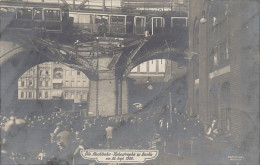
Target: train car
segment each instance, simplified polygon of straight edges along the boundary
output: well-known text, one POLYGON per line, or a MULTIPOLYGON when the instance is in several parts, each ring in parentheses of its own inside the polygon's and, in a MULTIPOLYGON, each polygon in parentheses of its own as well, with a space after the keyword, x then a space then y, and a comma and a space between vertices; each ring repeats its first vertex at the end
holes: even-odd
POLYGON ((184 28, 188 27, 188 17, 171 17, 171 27, 174 28, 175 27, 184 28))
POLYGON ((74 23, 74 25, 92 34, 106 33, 107 34, 122 35, 129 34, 144 35, 145 33, 146 21, 146 17, 144 16, 132 16, 120 14, 111 14, 95 13, 75 12, 71 12, 69 13, 70 17, 73 17, 74 23))
POLYGON ((63 31, 64 27, 68 26, 69 23, 72 23, 72 21, 69 17, 69 12, 68 8, 62 7, 56 6, 58 7, 53 7, 53 5, 46 5, 42 6, 38 4, 31 5, 29 4, 25 5, 13 4, 1 4, 0 2, 0 15, 1 27, 1 31, 5 29, 26 30, 33 30, 49 32, 53 32, 60 33, 63 31))
POLYGON ((115 14, 105 13, 97 13, 75 12, 69 12, 70 17, 73 17, 74 25, 82 29, 91 34, 97 34, 104 33, 112 35, 123 35, 127 34, 142 35, 156 35, 166 31, 170 32, 177 27, 183 28, 188 26, 188 17, 182 17, 164 16, 164 17, 156 15, 150 16, 144 16, 136 15, 138 16, 130 15, 115 14))
POLYGON ((92 13, 77 12, 70 12, 70 17, 73 17, 74 23, 74 24, 82 29, 84 29, 88 32, 94 34, 102 33, 113 34, 125 34, 131 30, 127 29, 127 25, 128 23, 130 27, 131 21, 130 22, 127 15, 115 14, 92 13))
POLYGON ((188 17, 178 17, 169 15, 164 17, 160 16, 152 15, 154 16, 135 16, 134 19, 134 23, 133 34, 138 35, 145 35, 147 36, 152 35, 156 35, 162 33, 170 33, 177 29, 180 30, 188 27, 188 17))

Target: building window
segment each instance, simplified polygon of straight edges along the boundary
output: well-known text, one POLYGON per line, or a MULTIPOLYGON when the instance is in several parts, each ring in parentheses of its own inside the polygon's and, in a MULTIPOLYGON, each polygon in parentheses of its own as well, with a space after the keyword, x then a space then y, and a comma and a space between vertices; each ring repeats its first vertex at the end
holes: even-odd
POLYGON ((217 22, 217 21, 216 17, 213 17, 213 26, 216 26, 217 22))
POLYGON ((86 81, 83 82, 83 87, 86 87, 87 85, 86 81))
POLYGON ((46 90, 45 94, 45 98, 48 98, 48 92, 46 90))
POLYGON ((226 39, 225 48, 225 57, 228 61, 229 57, 229 46, 228 39, 226 39))
POLYGON ((80 75, 80 71, 77 71, 77 75, 80 75))
MULTIPOLYGON (((230 57, 228 56, 230 56, 228 51, 227 53, 226 51, 225 57, 227 61, 230 57)), ((227 48, 226 47, 226 49, 227 49, 227 48)))
POLYGON ((217 66, 218 64, 218 59, 216 54, 214 54, 214 66, 217 66))
POLYGON ((27 97, 32 98, 32 92, 29 92, 29 96, 27 97))
POLYGON ((33 84, 32 80, 29 80, 29 86, 33 86, 33 84))
POLYGON ((156 72, 157 65, 156 64, 156 60, 150 60, 149 63, 149 72, 156 72))
POLYGON ((69 87, 69 82, 67 80, 65 83, 66 88, 67 87, 69 87))
POLYGON ((85 74, 81 74, 81 78, 85 78, 87 76, 85 74))
POLYGON ((65 98, 68 98, 68 92, 65 92, 65 98))
POLYGON ((24 98, 24 92, 21 92, 21 98, 24 98))
POLYGON ((40 70, 39 73, 39 75, 42 75, 42 70, 40 70))
POLYGON ((42 81, 39 81, 39 85, 41 88, 42 85, 42 81))
POLYGON ((80 92, 77 92, 77 98, 81 98, 81 96, 80 92))
POLYGON ((74 87, 75 86, 74 81, 71 81, 71 86, 74 87))
POLYGON ((24 80, 21 81, 21 86, 24 86, 24 80))
POLYGON ((144 73, 147 72, 147 62, 144 62, 140 64, 140 72, 144 73))
POLYGON ((81 84, 79 80, 77 83, 78 88, 79 87, 81 87, 81 84))
POLYGON ((162 72, 161 73, 166 71, 166 60, 162 59, 160 59, 159 64, 159 68, 158 72, 162 72))
POLYGON ((71 92, 71 97, 74 98, 74 92, 71 92))
POLYGON ((62 83, 53 83, 53 89, 62 89, 62 83))
POLYGON ((219 48, 219 52, 218 63, 221 64, 224 62, 226 57, 224 56, 226 56, 225 53, 225 44, 221 43, 220 43, 219 48))
POLYGON ((48 87, 48 81, 45 81, 45 86, 48 87))
POLYGON ((53 77, 56 78, 62 78, 62 74, 63 72, 62 68, 56 68, 54 69, 54 73, 53 77))
POLYGON ((213 51, 213 60, 214 66, 217 66, 218 64, 218 47, 215 47, 213 51))
POLYGON ((46 69, 46 75, 50 74, 49 73, 48 69, 47 71, 46 69))
POLYGON ((40 91, 38 95, 39 98, 42 98, 42 92, 40 91))
POLYGON ((66 75, 67 77, 70 76, 70 71, 68 70, 66 70, 66 75))

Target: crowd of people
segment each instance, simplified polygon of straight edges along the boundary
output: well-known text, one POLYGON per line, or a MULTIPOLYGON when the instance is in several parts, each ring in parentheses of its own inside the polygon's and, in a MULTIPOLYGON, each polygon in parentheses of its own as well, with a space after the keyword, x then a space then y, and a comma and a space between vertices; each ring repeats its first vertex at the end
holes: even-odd
POLYGON ((162 143, 179 140, 186 140, 193 136, 199 136, 202 129, 198 119, 189 117, 184 113, 179 112, 175 109, 171 112, 166 105, 161 110, 137 113, 127 115, 106 117, 98 116, 85 118, 77 112, 68 112, 64 111, 54 112, 48 115, 41 115, 25 116, 18 118, 13 115, 8 117, 4 116, 0 116, 0 125, 2 132, 1 138, 2 150, 2 160, 7 161, 20 162, 29 164, 34 163, 44 164, 44 162, 55 162, 55 160, 63 160, 67 162, 71 162, 74 156, 80 156, 77 150, 80 146, 86 149, 157 149, 162 150, 162 143))

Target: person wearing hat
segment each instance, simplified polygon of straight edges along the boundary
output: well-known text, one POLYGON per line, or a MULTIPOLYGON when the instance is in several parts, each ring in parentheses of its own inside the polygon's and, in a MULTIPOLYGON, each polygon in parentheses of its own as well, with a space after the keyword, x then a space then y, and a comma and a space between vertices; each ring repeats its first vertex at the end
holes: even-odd
POLYGON ((113 131, 114 127, 113 129, 112 123, 108 123, 108 126, 105 130, 106 132, 107 146, 109 148, 113 147, 112 146, 113 131))

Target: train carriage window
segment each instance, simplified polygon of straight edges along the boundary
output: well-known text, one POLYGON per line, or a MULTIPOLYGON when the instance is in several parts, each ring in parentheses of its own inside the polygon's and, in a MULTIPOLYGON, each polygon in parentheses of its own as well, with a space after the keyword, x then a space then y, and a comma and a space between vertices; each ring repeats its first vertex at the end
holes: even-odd
POLYGON ((178 17, 180 18, 176 17, 172 17, 171 20, 171 27, 187 27, 187 18, 182 17, 184 18, 182 18, 178 17))
POLYGON ((126 24, 127 22, 128 25, 133 24, 134 20, 134 17, 132 16, 127 16, 126 22, 127 20, 126 24))
POLYGON ((135 19, 136 23, 135 21, 136 26, 144 27, 146 23, 145 20, 145 18, 139 17, 138 17, 135 19))
POLYGON ((153 26, 156 27, 163 27, 163 23, 162 18, 154 18, 153 21, 153 26))
POLYGON ((134 34, 138 34, 143 35, 145 34, 146 22, 146 17, 142 16, 135 16, 134 19, 134 34))
POLYGON ((15 16, 16 14, 15 8, 4 7, 0 7, 0 13, 1 17, 4 17, 2 18, 10 16, 15 16))
POLYGON ((132 33, 133 31, 133 29, 134 25, 133 27, 134 21, 134 17, 132 16, 127 16, 126 23, 126 32, 128 33, 132 33))
POLYGON ((35 8, 33 14, 34 12, 33 16, 34 20, 43 20, 42 15, 42 9, 38 8, 39 9, 35 8))
POLYGON ((108 24, 109 22, 109 16, 107 15, 95 15, 95 22, 96 24, 103 23, 108 24))
POLYGON ((152 17, 151 22, 152 20, 152 35, 158 33, 160 33, 161 32, 163 27, 165 27, 165 21, 163 17, 152 17))
POLYGON ((74 24, 75 23, 79 23, 79 15, 76 13, 69 13, 69 17, 72 17, 73 19, 74 24))
POLYGON ((92 21, 93 23, 92 18, 90 14, 80 14, 79 17, 79 23, 92 23, 92 21))
POLYGON ((61 19, 60 16, 60 11, 58 10, 45 10, 44 12, 44 16, 45 20, 60 20, 61 19))
POLYGON ((62 18, 63 20, 67 20, 69 17, 69 10, 65 9, 67 10, 63 10, 62 13, 62 18))
POLYGON ((32 9, 17 9, 17 19, 32 19, 32 9))
POLYGON ((125 23, 125 16, 111 16, 111 24, 120 24, 124 25, 125 23))
POLYGON ((62 78, 63 76, 62 72, 63 74, 63 69, 61 68, 55 68, 53 72, 55 72, 53 74, 53 78, 62 78))

